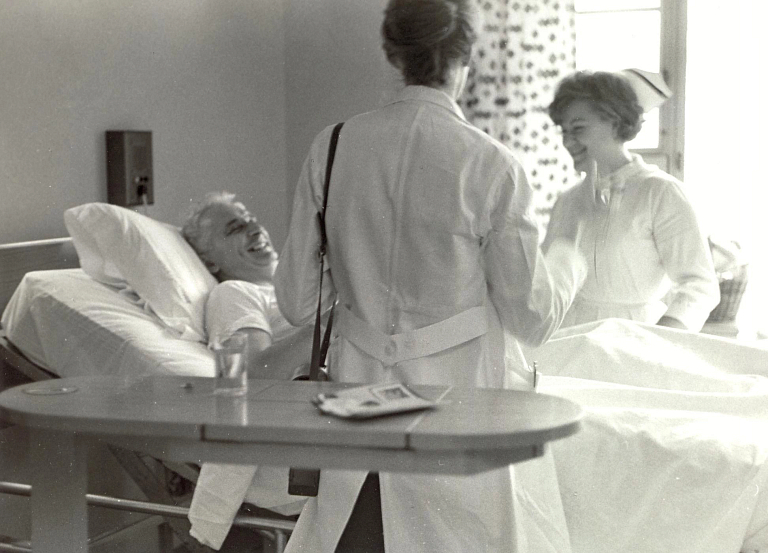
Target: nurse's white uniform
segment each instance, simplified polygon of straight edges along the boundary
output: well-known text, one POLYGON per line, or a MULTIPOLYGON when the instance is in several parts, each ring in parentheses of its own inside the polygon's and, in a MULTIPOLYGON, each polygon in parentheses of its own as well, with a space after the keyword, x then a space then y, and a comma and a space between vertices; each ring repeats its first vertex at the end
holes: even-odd
MULTIPOLYGON (((677 319, 689 330, 698 332, 720 300, 719 287, 709 247, 682 183, 656 166, 646 164, 639 155, 633 154, 631 162, 594 183, 586 179, 560 196, 554 207, 548 228, 555 236, 560 225, 570 226, 574 210, 568 208, 568 204, 590 205, 591 213, 581 214, 588 240, 583 240, 580 246, 584 257, 589 260, 589 274, 561 326, 572 326, 610 318, 619 318, 654 324, 664 315, 677 319)), ((546 239, 542 247, 546 250, 549 243, 546 239)))
MULTIPOLYGON (((558 327, 586 273, 585 260, 564 244, 556 244, 544 259, 530 205, 531 190, 522 168, 508 149, 465 121, 459 106, 445 93, 428 87, 408 86, 391 105, 348 119, 341 132, 331 180, 326 219, 328 246, 325 298, 338 294, 337 324, 339 336, 331 367, 332 380, 351 382, 401 381, 411 383, 526 389, 529 385, 517 338, 536 346, 558 327)), ((570 545, 551 458, 547 455, 540 459, 470 477, 380 473, 385 548, 392 552, 569 552, 570 545)), ((313 320, 317 302, 319 229, 316 215, 322 202, 326 158, 331 131, 329 126, 315 138, 298 182, 289 234, 274 280, 280 309, 293 325, 303 325, 313 320)), ((307 501, 287 551, 333 552, 367 473, 323 470, 318 498, 307 501)))

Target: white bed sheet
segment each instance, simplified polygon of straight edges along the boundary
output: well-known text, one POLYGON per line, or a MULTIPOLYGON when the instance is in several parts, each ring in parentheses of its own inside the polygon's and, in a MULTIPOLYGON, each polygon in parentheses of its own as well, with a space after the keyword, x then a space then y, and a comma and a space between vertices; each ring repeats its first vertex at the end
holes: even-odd
POLYGON ((622 551, 637 553, 707 553, 768 552, 768 351, 731 340, 618 320, 609 320, 561 330, 547 344, 527 355, 541 369, 540 391, 577 401, 586 411, 581 430, 572 437, 554 442, 552 446, 574 553, 604 553, 622 551))
POLYGON ((143 304, 129 291, 116 289, 93 280, 80 269, 30 271, 22 280, 2 315, 2 326, 9 340, 32 361, 60 376, 168 374, 199 376, 214 376, 214 362, 212 354, 204 344, 182 340, 153 314, 143 308, 143 304))

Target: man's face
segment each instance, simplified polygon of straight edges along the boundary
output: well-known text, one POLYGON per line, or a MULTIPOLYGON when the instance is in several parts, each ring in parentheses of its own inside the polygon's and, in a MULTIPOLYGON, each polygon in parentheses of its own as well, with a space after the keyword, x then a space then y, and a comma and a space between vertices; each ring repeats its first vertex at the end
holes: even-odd
POLYGON ((233 204, 214 204, 205 211, 203 218, 209 225, 210 239, 208 251, 202 256, 209 269, 220 281, 233 279, 254 282, 271 282, 277 262, 278 256, 273 247, 268 233, 240 202, 233 204))

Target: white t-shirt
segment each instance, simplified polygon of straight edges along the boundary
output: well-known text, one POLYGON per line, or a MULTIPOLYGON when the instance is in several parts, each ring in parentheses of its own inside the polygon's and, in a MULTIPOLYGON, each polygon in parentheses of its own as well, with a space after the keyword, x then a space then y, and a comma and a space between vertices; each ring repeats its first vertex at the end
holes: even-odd
POLYGON ((247 328, 261 329, 272 337, 273 342, 281 339, 294 328, 286 320, 279 311, 273 284, 257 284, 236 280, 229 280, 220 283, 212 290, 207 301, 205 316, 205 327, 210 347, 225 341, 237 331, 247 328))

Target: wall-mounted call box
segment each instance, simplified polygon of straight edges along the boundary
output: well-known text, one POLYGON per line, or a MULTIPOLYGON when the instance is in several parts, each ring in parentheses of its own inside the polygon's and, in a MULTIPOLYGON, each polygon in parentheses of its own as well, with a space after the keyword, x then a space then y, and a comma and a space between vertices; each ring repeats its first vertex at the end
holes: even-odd
POLYGON ((107 188, 109 203, 126 207, 140 205, 153 204, 152 137, 151 131, 130 131, 108 130, 106 134, 107 188))

